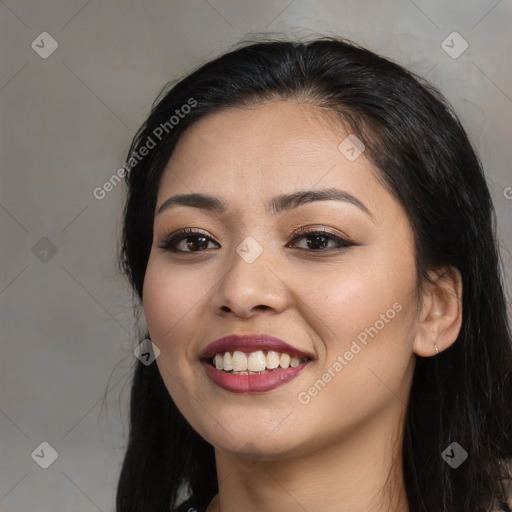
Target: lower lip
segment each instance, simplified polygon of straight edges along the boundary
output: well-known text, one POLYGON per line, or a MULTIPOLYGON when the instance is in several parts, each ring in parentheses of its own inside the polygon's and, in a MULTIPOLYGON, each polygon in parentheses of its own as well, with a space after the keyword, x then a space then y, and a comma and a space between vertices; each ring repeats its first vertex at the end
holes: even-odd
POLYGON ((216 385, 225 390, 236 393, 256 393, 269 391, 278 388, 296 377, 304 370, 310 361, 301 364, 295 367, 284 369, 271 370, 264 374, 246 375, 241 375, 231 374, 215 368, 208 361, 202 361, 203 364, 209 377, 216 385))

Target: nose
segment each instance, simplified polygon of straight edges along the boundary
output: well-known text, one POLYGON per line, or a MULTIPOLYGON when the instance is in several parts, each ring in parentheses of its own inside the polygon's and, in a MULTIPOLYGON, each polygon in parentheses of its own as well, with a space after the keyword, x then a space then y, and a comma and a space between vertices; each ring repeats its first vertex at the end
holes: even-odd
POLYGON ((222 275, 214 288, 211 303, 215 313, 220 315, 233 314, 241 318, 249 318, 264 311, 268 314, 276 314, 286 309, 288 302, 288 294, 285 273, 281 265, 277 264, 277 259, 269 249, 265 249, 254 239, 248 237, 236 248, 231 258, 226 258, 226 264, 218 270, 222 275))

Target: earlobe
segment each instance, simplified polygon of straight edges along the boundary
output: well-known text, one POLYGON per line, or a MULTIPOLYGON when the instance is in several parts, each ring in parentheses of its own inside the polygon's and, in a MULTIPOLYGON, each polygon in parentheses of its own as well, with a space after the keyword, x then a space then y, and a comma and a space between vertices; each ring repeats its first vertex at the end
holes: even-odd
POLYGON ((447 349, 457 340, 462 324, 462 277, 459 270, 455 267, 450 266, 434 271, 429 272, 429 279, 424 284, 422 294, 422 301, 415 340, 413 348, 413 352, 422 357, 430 357, 447 349))

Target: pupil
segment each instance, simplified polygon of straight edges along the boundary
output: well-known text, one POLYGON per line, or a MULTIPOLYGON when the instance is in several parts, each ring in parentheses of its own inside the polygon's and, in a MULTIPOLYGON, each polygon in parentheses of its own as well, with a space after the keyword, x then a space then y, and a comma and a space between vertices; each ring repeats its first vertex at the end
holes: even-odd
POLYGON ((190 249, 194 249, 194 245, 196 242, 194 241, 200 240, 203 242, 196 245, 203 245, 203 248, 206 248, 208 243, 205 237, 195 237, 188 240, 192 240, 187 243, 188 248, 190 249))
POLYGON ((308 247, 311 248, 311 246, 322 245, 320 246, 324 247, 326 246, 325 242, 324 244, 321 244, 319 241, 318 243, 318 239, 322 239, 326 240, 326 237, 323 235, 313 235, 308 238, 309 240, 313 240, 316 241, 312 244, 309 244, 308 242, 308 247))

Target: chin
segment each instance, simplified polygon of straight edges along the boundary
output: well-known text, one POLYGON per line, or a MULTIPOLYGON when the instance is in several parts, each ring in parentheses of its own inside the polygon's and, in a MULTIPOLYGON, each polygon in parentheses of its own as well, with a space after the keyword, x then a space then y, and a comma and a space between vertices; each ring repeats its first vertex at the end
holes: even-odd
POLYGON ((297 432, 292 436, 287 432, 280 432, 276 431, 266 434, 268 430, 264 428, 266 425, 253 422, 250 424, 240 424, 230 430, 231 436, 223 431, 219 436, 219 430, 217 430, 209 436, 205 436, 205 439, 217 449, 222 451, 232 456, 241 458, 249 457, 255 460, 267 461, 287 458, 297 455, 298 451, 306 443, 306 439, 300 439, 297 432))

